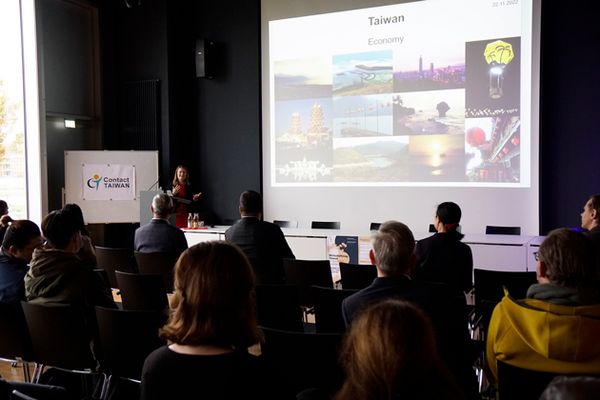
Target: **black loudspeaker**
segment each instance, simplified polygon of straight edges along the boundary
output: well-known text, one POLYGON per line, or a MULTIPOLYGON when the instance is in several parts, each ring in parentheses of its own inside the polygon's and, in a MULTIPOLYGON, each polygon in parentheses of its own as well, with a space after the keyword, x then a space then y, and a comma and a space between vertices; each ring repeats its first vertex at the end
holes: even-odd
POLYGON ((214 72, 212 66, 214 57, 213 53, 214 47, 214 42, 203 39, 197 39, 196 41, 195 54, 196 76, 200 78, 205 78, 212 79, 214 72))

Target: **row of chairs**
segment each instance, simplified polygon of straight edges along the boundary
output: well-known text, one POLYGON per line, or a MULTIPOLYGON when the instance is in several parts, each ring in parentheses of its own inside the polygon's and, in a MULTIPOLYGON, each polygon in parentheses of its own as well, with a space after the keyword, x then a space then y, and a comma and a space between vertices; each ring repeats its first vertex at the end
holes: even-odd
MULTIPOLYGON (((303 307, 300 300, 300 293, 297 286, 292 284, 285 284, 281 285, 256 285, 257 311, 258 322, 261 326, 290 331, 301 332, 313 329, 305 329, 304 323, 305 319, 302 311, 303 307)), ((314 316, 314 331, 318 333, 345 333, 345 326, 341 312, 342 301, 347 297, 357 292, 359 290, 347 290, 316 286, 311 286, 310 290, 312 298, 311 312, 314 316)))
MULTIPOLYGON (((339 230, 341 226, 340 221, 311 221, 311 229, 330 229, 339 230)), ((280 220, 275 220, 272 222, 282 228, 298 228, 298 221, 280 220)))
POLYGON ((144 360, 151 351, 165 344, 158 336, 158 329, 167 321, 164 311, 135 311, 95 307, 95 321, 90 321, 81 309, 69 305, 55 304, 38 304, 23 302, 19 306, 2 304, 0 308, 0 358, 23 363, 24 380, 38 383, 46 366, 83 374, 94 374, 100 377, 100 398, 107 398, 115 379, 139 381, 144 360), (97 336, 98 346, 90 347, 90 336, 97 336), (29 373, 29 363, 36 363, 32 378, 29 373), (102 363, 97 366, 97 359, 102 363))
POLYGON ((177 261, 178 255, 171 253, 156 252, 152 253, 139 253, 127 248, 114 248, 95 246, 98 268, 104 269, 107 273, 110 287, 115 288, 119 288, 115 272, 117 270, 130 273, 138 272, 146 274, 157 274, 162 275, 166 289, 172 292, 173 284, 173 268, 176 261, 177 261))

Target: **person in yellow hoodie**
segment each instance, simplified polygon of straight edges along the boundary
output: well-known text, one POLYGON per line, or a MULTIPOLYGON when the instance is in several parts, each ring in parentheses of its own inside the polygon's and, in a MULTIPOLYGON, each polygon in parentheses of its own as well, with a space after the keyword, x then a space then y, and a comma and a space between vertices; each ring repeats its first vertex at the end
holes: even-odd
POLYGON ((488 330, 486 356, 489 369, 488 377, 492 383, 497 384, 497 361, 525 369, 563 374, 600 374, 600 347, 597 342, 600 335, 600 297, 593 259, 591 244, 583 234, 566 229, 558 229, 551 232, 544 241, 536 255, 537 263, 536 270, 538 282, 530 287, 525 300, 515 300, 507 293, 494 310, 488 330))

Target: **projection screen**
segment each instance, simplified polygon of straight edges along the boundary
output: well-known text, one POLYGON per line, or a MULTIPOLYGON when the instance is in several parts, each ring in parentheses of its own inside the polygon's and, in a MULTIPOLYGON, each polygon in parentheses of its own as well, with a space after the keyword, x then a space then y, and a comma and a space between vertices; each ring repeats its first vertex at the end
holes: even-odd
POLYGON ((539 233, 538 181, 539 3, 529 0, 431 0, 399 3, 364 1, 320 1, 262 0, 263 127, 263 163, 265 219, 297 220, 305 228, 313 220, 341 220, 343 232, 364 232, 371 223, 395 218, 406 223, 416 232, 425 231, 440 201, 455 201, 463 208, 463 232, 480 233, 486 225, 520 225, 524 234, 539 233))

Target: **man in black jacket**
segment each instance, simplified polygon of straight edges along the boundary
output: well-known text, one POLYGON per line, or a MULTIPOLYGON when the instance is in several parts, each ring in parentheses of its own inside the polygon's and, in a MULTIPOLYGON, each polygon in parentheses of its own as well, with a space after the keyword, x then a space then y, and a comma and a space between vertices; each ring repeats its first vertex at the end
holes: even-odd
POLYGON ((153 217, 150 223, 139 228, 135 231, 134 240, 134 250, 143 253, 150 253, 159 252, 172 254, 177 257, 188 247, 187 241, 182 230, 170 224, 168 220, 169 215, 174 212, 174 206, 171 197, 166 194, 161 193, 154 196, 151 206, 153 217))
POLYGON ((236 245, 245 253, 253 267, 256 277, 257 283, 268 284, 284 283, 283 258, 295 258, 279 226, 262 220, 262 199, 260 194, 254 191, 246 191, 241 194, 239 202, 239 208, 241 219, 224 233, 227 241, 236 245))
POLYGON ((581 227, 587 230, 586 235, 592 242, 595 252, 597 273, 600 278, 600 194, 596 194, 589 197, 589 198, 583 208, 581 215, 581 227))

